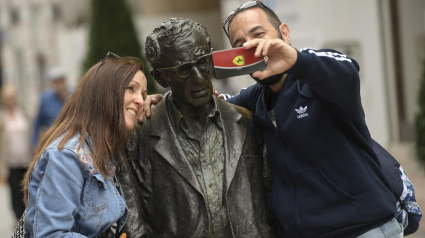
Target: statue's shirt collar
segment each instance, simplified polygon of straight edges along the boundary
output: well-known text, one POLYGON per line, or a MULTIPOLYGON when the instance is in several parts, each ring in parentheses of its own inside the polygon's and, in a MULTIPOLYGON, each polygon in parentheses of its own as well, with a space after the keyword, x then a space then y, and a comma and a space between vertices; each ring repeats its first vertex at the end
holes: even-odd
MULTIPOLYGON (((185 129, 187 129, 187 120, 174 103, 172 99, 172 94, 169 94, 169 107, 167 107, 168 112, 171 117, 171 120, 173 128, 176 132, 177 133, 179 132, 180 128, 185 129)), ((205 129, 207 124, 211 121, 215 122, 221 129, 222 127, 221 119, 220 117, 220 113, 217 101, 218 99, 214 96, 212 96, 212 100, 211 101, 209 106, 208 104, 209 112, 207 116, 208 118, 206 125, 205 125, 203 130, 205 129)))

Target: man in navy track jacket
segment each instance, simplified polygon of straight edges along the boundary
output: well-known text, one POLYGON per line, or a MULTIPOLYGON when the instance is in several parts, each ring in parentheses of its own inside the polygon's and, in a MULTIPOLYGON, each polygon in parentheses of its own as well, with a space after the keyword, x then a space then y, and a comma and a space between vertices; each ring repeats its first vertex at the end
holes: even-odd
POLYGON ((337 123, 330 110, 345 117, 367 141, 371 143, 371 137, 366 124, 360 96, 359 66, 356 61, 336 51, 305 49, 298 51, 290 45, 289 26, 281 23, 273 11, 258 1, 252 1, 245 4, 228 15, 223 23, 223 27, 233 47, 243 47, 247 49, 256 47, 256 57, 265 57, 268 67, 262 72, 256 72, 251 76, 256 79, 257 83, 243 90, 237 95, 226 100, 229 102, 244 107, 252 111, 259 133, 258 137, 263 139, 268 151, 274 182, 269 204, 271 212, 279 221, 283 229, 282 237, 398 237, 402 231, 394 217, 396 210, 396 202, 389 183, 382 173, 379 162, 375 160, 357 144, 356 140, 347 135, 337 123))

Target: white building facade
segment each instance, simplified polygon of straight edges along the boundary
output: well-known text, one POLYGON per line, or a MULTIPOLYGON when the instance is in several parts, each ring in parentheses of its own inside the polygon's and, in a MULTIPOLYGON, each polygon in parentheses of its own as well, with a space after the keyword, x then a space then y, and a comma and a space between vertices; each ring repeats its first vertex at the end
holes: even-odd
POLYGON ((2 85, 11 84, 18 88, 19 103, 26 109, 30 117, 34 117, 38 107, 39 97, 42 91, 49 87, 46 77, 46 73, 50 67, 61 66, 67 73, 67 81, 70 87, 75 86, 81 74, 81 63, 85 56, 88 26, 87 22, 88 6, 89 1, 81 0, 66 1, 50 0, 0 0, 0 14, 2 85))
MULTIPOLYGON (((422 61, 425 49, 425 1, 421 0, 266 0, 262 1, 275 10, 281 21, 287 23, 291 31, 291 44, 297 48, 333 48, 356 59, 360 65, 361 87, 361 94, 367 122, 373 138, 385 146, 401 140, 412 140, 414 135, 414 118, 417 108, 418 83, 423 69, 422 61)), ((87 52, 89 0, 62 1, 56 0, 0 0, 0 43, 2 84, 14 83, 21 91, 20 101, 33 116, 38 106, 38 98, 42 90, 48 87, 44 79, 46 70, 52 66, 59 65, 67 71, 69 86, 75 86, 82 74, 82 63, 87 52)), ((214 0, 208 1, 174 0, 127 0, 131 7, 141 43, 154 28, 172 17, 186 17, 203 24, 211 35, 214 50, 230 48, 227 38, 223 32, 221 22, 229 12, 246 2, 246 0, 214 0)), ((234 93, 255 82, 250 77, 242 76, 213 82, 222 93, 234 93)))

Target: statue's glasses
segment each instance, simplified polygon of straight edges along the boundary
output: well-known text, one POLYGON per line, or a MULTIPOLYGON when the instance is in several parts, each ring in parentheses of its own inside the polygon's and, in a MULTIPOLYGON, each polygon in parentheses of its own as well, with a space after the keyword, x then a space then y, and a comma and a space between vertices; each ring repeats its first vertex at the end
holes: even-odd
POLYGON ((274 11, 265 5, 261 2, 257 0, 258 1, 250 1, 243 4, 242 5, 231 12, 226 16, 222 24, 223 29, 229 39, 230 39, 228 31, 228 25, 233 18, 237 13, 246 9, 261 5, 263 7, 271 13, 277 18, 278 18, 274 11))
POLYGON ((199 57, 196 61, 186 63, 172 67, 154 69, 154 70, 151 71, 157 71, 161 72, 171 70, 177 73, 177 75, 183 78, 187 77, 192 73, 193 67, 197 67, 201 72, 207 72, 210 70, 211 66, 212 56, 211 58, 211 53, 199 57))

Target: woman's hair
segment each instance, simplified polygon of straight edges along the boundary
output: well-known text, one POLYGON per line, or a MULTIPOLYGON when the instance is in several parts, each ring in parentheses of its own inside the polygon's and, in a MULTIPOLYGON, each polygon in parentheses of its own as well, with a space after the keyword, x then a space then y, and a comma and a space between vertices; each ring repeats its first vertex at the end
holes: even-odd
POLYGON ((113 157, 120 167, 123 158, 122 154, 127 134, 125 123, 123 103, 126 88, 138 70, 143 71, 143 61, 137 58, 129 57, 125 57, 121 59, 108 59, 102 63, 98 63, 89 69, 83 77, 72 94, 65 103, 58 117, 54 123, 41 139, 35 153, 32 161, 28 169, 22 182, 24 194, 24 201, 27 205, 28 195, 28 184, 35 165, 42 155, 45 149, 56 139, 64 133, 64 137, 60 142, 58 148, 63 149, 66 142, 70 139, 77 133, 81 133, 78 150, 86 139, 87 135, 90 135, 92 144, 89 143, 91 153, 94 165, 103 175, 107 174, 107 167, 112 161, 113 157))

